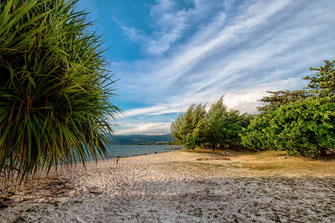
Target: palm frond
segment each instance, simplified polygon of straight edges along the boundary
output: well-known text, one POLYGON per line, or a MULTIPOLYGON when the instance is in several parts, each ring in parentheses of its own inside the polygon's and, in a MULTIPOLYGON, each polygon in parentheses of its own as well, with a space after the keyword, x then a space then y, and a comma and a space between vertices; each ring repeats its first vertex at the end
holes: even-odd
POLYGON ((110 98, 113 94, 113 82, 111 72, 105 69, 106 64, 101 47, 100 38, 87 30, 91 24, 86 20, 86 13, 75 9, 76 0, 6 0, 0 2, 0 158, 0 172, 7 172, 8 176, 15 172, 17 176, 23 177, 32 174, 41 169, 49 169, 53 166, 62 163, 74 163, 78 160, 84 162, 91 158, 102 156, 106 153, 106 145, 109 141, 107 134, 112 132, 108 117, 114 118, 115 114, 121 110, 110 102, 110 98))

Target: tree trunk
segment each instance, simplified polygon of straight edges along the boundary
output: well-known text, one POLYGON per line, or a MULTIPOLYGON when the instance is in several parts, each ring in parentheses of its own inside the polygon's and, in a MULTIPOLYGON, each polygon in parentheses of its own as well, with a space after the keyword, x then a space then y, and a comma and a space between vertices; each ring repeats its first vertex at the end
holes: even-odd
POLYGON ((217 144, 215 143, 213 144, 212 145, 212 151, 215 151, 217 144))

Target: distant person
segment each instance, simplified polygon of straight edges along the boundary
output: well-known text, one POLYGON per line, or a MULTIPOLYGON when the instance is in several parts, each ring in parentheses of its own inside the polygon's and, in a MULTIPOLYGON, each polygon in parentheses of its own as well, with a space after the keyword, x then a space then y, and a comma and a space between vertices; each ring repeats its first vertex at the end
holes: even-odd
POLYGON ((119 164, 120 156, 117 156, 116 160, 115 161, 116 165, 118 165, 119 164))

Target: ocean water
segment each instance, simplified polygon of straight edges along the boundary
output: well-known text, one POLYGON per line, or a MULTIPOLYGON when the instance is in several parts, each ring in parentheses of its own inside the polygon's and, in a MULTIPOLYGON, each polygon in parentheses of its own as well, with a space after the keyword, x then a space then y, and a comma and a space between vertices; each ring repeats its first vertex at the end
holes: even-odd
POLYGON ((117 156, 124 157, 128 157, 132 156, 141 155, 152 154, 173 151, 177 150, 172 148, 180 148, 182 149, 183 147, 175 145, 110 145, 108 150, 108 154, 109 154, 107 158, 116 158, 117 156))

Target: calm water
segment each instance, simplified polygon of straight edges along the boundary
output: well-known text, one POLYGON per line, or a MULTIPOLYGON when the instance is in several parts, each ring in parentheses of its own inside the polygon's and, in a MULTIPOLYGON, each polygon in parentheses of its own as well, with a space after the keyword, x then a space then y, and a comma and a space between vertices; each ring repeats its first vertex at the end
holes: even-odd
POLYGON ((109 151, 108 149, 109 157, 107 158, 114 158, 118 156, 122 157, 126 157, 140 155, 150 154, 167 152, 176 150, 172 148, 182 148, 182 147, 174 145, 111 145, 109 151))

